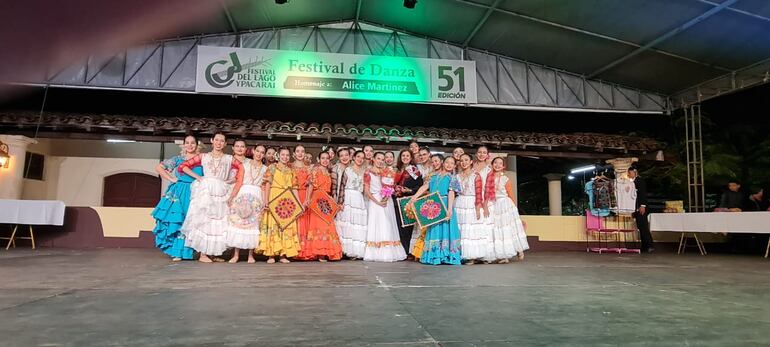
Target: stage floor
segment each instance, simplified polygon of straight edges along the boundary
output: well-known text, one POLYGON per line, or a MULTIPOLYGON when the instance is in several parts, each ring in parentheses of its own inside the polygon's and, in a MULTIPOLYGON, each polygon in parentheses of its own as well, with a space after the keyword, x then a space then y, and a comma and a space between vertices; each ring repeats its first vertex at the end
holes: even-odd
POLYGON ((770 342, 770 262, 758 256, 694 255, 603 255, 574 252, 550 253, 529 253, 525 262, 505 265, 426 266, 410 262, 388 264, 345 261, 336 263, 248 264, 202 264, 195 262, 171 263, 157 251, 146 249, 118 249, 84 250, 45 249, 0 251, 0 346, 164 346, 168 345, 351 346, 424 346, 643 345, 658 346, 709 345, 714 346, 761 345, 770 342))

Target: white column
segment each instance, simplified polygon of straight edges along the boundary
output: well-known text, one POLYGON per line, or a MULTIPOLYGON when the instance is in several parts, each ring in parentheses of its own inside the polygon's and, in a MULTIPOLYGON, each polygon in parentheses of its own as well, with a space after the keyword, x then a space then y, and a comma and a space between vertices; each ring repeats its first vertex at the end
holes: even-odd
POLYGON ((556 173, 553 173, 542 176, 548 180, 549 213, 550 215, 555 216, 562 216, 562 199, 561 184, 561 180, 564 175, 556 173))
POLYGON ((620 158, 610 159, 606 160, 606 163, 614 165, 613 166, 616 178, 628 179, 627 174, 628 169, 639 159, 635 157, 630 157, 628 158, 620 158))
POLYGON ((7 168, 0 168, 0 199, 20 199, 22 195, 23 185, 23 176, 24 162, 28 145, 32 143, 36 143, 36 140, 23 136, 15 135, 0 135, 0 141, 8 145, 9 149, 10 160, 7 168))

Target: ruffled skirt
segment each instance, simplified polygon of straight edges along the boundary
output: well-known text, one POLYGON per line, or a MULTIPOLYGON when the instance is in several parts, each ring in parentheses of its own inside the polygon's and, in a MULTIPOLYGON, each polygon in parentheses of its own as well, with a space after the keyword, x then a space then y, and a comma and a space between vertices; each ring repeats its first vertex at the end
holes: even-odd
POLYGON ((491 216, 492 214, 494 222, 493 237, 495 255, 496 259, 511 258, 519 253, 529 249, 527 239, 522 220, 519 215, 517 207, 513 203, 508 197, 501 197, 496 199, 491 216))
POLYGON ((238 195, 229 210, 228 221, 228 227, 226 235, 226 243, 227 247, 233 247, 243 249, 254 249, 258 247, 259 241, 259 225, 261 221, 263 203, 262 192, 258 186, 250 185, 243 185, 239 191, 238 195))
POLYGON ((217 256, 222 254, 227 248, 226 238, 228 227, 228 218, 229 210, 227 204, 231 188, 223 181, 215 178, 205 178, 201 181, 197 181, 191 184, 191 200, 187 216, 181 229, 186 238, 185 246, 190 247, 204 254, 217 256))
POLYGON ((467 196, 461 195, 455 201, 454 212, 456 216, 461 236, 462 258, 468 260, 482 259, 487 260, 495 260, 494 244, 492 235, 494 227, 492 215, 493 211, 490 211, 490 217, 484 217, 482 209, 478 220, 476 215, 475 196, 467 196))
POLYGON ((368 208, 368 218, 366 238, 366 245, 363 257, 365 261, 390 262, 400 261, 406 259, 406 254, 400 240, 399 233, 395 216, 395 212, 392 200, 388 198, 386 207, 370 202, 368 208))
POLYGON ((156 221, 156 226, 153 231, 155 238, 155 246, 172 258, 193 259, 194 253, 193 249, 185 246, 185 236, 180 230, 187 215, 191 197, 191 183, 179 181, 170 185, 156 207, 151 214, 156 221))
POLYGON ((346 190, 343 210, 339 212, 335 218, 336 223, 336 227, 344 254, 349 257, 354 258, 363 258, 366 247, 367 227, 368 213, 367 206, 362 193, 355 190, 346 190))

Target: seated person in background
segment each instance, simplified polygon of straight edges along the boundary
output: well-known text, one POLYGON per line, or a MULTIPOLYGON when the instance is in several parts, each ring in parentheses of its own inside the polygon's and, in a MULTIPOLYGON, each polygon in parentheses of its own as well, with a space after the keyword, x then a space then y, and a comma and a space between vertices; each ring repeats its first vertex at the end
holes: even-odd
POLYGON ((717 210, 718 211, 741 212, 745 208, 744 204, 746 199, 740 189, 741 187, 740 182, 733 180, 728 183, 728 191, 724 192, 722 196, 721 201, 717 210))
MULTIPOLYGON (((729 242, 732 253, 739 253, 754 254, 762 252, 765 250, 764 245, 768 243, 767 235, 742 233, 731 233, 729 236, 729 242)), ((768 197, 764 192, 768 190, 763 188, 756 193, 747 196, 743 194, 744 198, 742 208, 743 211, 768 211, 769 204, 768 203, 768 197)))
POLYGON ((770 211, 770 200, 768 195, 764 192, 769 190, 765 188, 761 188, 757 193, 750 195, 746 204, 746 211, 770 211))

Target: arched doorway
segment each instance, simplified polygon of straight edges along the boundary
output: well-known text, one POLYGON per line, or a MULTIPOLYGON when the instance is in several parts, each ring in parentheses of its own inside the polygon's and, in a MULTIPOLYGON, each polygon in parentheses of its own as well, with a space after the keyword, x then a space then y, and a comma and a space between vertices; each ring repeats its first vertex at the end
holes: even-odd
POLYGON ((159 177, 141 173, 119 173, 104 178, 103 202, 103 206, 116 207, 154 207, 158 202, 160 198, 161 186, 161 181, 159 177))

